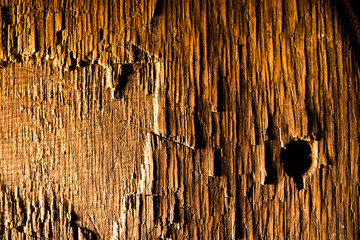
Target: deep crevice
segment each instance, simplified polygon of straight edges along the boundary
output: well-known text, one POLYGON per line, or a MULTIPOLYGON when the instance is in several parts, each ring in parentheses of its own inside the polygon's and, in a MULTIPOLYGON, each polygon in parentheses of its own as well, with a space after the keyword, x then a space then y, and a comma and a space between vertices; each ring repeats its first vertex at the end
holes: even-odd
POLYGON ((130 75, 134 73, 134 70, 132 64, 123 64, 122 63, 121 68, 119 75, 115 77, 114 81, 115 93, 115 97, 116 99, 120 99, 124 94, 124 90, 125 88, 128 84, 130 80, 130 75))
POLYGON ((274 184, 276 179, 276 170, 273 161, 271 151, 271 145, 267 142, 265 142, 265 167, 266 171, 265 184, 274 184))

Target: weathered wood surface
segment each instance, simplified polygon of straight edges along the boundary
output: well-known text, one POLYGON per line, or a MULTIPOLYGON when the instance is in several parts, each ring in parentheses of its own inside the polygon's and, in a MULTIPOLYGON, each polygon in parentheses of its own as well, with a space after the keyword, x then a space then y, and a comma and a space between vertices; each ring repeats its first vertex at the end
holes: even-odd
POLYGON ((31 239, 35 236, 56 239, 160 239, 360 239, 359 178, 359 93, 360 73, 356 43, 337 5, 327 0, 243 1, 95 0, 91 1, 59 0, 1 0, 0 79, 0 148, 1 180, 0 205, 1 235, 13 239, 31 239), (284 168, 283 149, 288 143, 301 139, 311 148, 311 168, 302 176, 291 177, 284 168))

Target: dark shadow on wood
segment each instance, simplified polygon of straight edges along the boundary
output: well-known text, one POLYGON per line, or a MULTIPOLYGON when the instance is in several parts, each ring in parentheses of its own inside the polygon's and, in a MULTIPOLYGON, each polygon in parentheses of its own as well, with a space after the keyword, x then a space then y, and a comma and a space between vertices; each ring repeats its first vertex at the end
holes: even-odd
POLYGON ((195 148, 200 149, 205 148, 207 143, 206 142, 204 135, 205 137, 204 126, 203 128, 204 122, 203 124, 200 118, 201 114, 202 113, 200 105, 201 103, 197 94, 195 94, 195 99, 194 116, 195 134, 195 148))
POLYGON ((156 2, 154 11, 153 16, 154 17, 160 16, 163 11, 164 7, 164 0, 157 0, 156 2))
POLYGON ((214 176, 221 176, 223 171, 221 150, 217 148, 215 149, 214 158, 214 176))
POLYGON ((271 146, 269 141, 266 141, 265 144, 265 169, 266 171, 265 184, 275 184, 276 176, 276 169, 275 169, 273 160, 272 156, 271 146))
POLYGON ((132 64, 123 64, 122 63, 120 72, 121 71, 118 76, 117 75, 114 84, 115 90, 114 94, 116 99, 122 98, 122 97, 124 94, 124 90, 128 84, 130 79, 130 76, 134 71, 132 64))
POLYGON ((245 233, 243 223, 242 223, 244 218, 242 208, 244 208, 243 200, 241 194, 241 188, 242 184, 241 181, 241 177, 242 176, 238 175, 236 177, 236 196, 235 223, 235 239, 244 239, 245 235, 245 233))
POLYGON ((329 0, 336 9, 340 17, 343 21, 342 25, 344 30, 344 35, 349 37, 349 40, 354 49, 355 57, 358 64, 360 63, 360 53, 359 55, 360 47, 360 1, 356 0, 329 0))

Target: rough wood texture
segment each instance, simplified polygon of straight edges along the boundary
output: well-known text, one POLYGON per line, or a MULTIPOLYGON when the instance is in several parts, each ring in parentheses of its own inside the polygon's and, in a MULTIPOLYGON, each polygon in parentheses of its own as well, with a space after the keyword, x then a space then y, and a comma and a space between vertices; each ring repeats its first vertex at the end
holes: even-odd
MULTIPOLYGON (((1 235, 9 239, 32 239, 36 236, 48 239, 161 239, 360 239, 360 212, 359 158, 360 114, 359 83, 360 73, 357 49, 359 32, 353 36, 339 5, 329 0, 244 1, 100 0, 85 1, 67 0, 0 0, 1 28, 0 51, 0 150, 1 178, 0 205, 1 235), (300 140, 310 149, 309 165, 304 172, 295 172, 304 165, 302 157, 293 169, 288 164, 284 150, 300 140)), ((351 19, 356 33, 356 13, 351 19)))

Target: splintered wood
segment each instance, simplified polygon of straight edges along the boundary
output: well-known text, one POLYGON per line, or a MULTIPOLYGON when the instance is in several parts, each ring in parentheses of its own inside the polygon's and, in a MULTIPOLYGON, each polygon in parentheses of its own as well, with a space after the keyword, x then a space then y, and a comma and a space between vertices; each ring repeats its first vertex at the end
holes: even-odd
POLYGON ((294 239, 360 239, 359 177, 360 95, 359 87, 360 73, 356 39, 347 25, 346 14, 332 0, 247 1, 91 0, 0 0, 0 165, 0 236, 6 239, 294 239))

